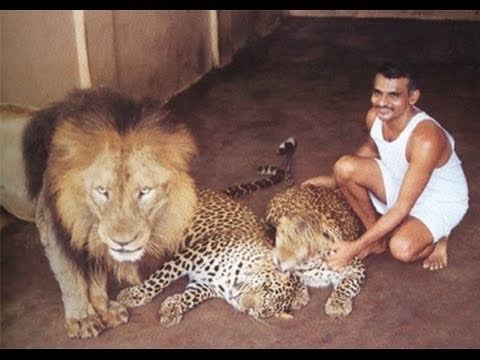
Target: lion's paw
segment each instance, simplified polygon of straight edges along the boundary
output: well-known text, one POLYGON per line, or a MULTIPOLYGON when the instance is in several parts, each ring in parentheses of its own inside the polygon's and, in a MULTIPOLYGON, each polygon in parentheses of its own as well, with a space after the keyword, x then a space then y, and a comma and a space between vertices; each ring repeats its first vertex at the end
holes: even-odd
POLYGON ((110 300, 108 308, 106 312, 100 312, 100 316, 101 316, 104 323, 107 328, 112 328, 122 324, 127 323, 129 318, 129 314, 127 308, 123 305, 115 301, 110 300))
POLYGON ((309 301, 310 300, 308 290, 306 286, 302 284, 302 286, 297 290, 290 306, 291 310, 298 310, 304 307, 309 301))
POLYGON ((120 303, 128 307, 137 307, 147 303, 152 299, 143 292, 137 286, 133 286, 124 289, 119 292, 116 297, 116 300, 120 303))
POLYGON ((90 315, 82 319, 68 318, 66 320, 65 325, 67 332, 68 337, 73 338, 86 338, 97 337, 106 327, 99 316, 95 314, 96 315, 90 315))
POLYGON ((351 313, 352 309, 352 300, 347 298, 348 299, 341 299, 337 297, 331 296, 327 301, 325 305, 325 310, 326 314, 333 318, 346 317, 351 313))
POLYGON ((181 298, 178 294, 169 297, 164 300, 159 311, 160 320, 161 324, 167 327, 173 326, 179 323, 182 318, 183 314, 182 309, 181 298))

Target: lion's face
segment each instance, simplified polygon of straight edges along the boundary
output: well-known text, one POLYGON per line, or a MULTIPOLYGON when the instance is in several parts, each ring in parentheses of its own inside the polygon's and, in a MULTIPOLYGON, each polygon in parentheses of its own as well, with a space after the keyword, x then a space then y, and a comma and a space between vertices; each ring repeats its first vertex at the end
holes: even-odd
POLYGON ((108 248, 108 252, 116 261, 135 261, 141 258, 152 234, 156 219, 169 199, 171 183, 175 181, 173 172, 155 161, 153 156, 145 147, 123 153, 114 149, 107 149, 85 170, 83 183, 87 207, 99 222, 97 230, 99 238, 108 248))
POLYGON ((196 206, 196 196, 194 183, 188 172, 190 159, 196 152, 196 147, 189 131, 182 126, 170 132, 149 124, 124 133, 103 127, 95 127, 87 131, 72 122, 65 122, 58 127, 53 139, 52 156, 49 160, 47 175, 50 193, 55 194, 55 206, 64 226, 71 235, 71 245, 78 249, 85 249, 96 258, 106 257, 119 262, 137 262, 146 252, 156 257, 177 249, 181 245, 183 231, 188 226, 196 206))

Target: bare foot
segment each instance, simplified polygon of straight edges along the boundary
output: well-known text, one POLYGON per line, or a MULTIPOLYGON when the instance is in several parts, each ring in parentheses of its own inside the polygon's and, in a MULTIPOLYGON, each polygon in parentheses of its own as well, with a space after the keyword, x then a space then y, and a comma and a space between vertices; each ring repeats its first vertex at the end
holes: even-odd
POLYGON ((362 251, 358 255, 359 258, 362 259, 372 254, 378 254, 383 253, 386 249, 387 245, 386 243, 386 239, 381 239, 362 251))
POLYGON ((433 252, 424 260, 423 265, 423 269, 428 269, 432 271, 439 270, 447 266, 447 238, 438 241, 435 245, 433 252))

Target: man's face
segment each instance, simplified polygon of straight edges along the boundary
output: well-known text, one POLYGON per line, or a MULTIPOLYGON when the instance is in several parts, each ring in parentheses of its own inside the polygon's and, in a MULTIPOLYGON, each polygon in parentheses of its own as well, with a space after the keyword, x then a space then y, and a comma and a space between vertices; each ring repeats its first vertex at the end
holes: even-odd
POLYGON ((405 114, 411 106, 415 104, 419 96, 419 91, 416 90, 409 92, 407 87, 409 79, 405 78, 389 79, 380 74, 377 74, 374 81, 371 98, 372 106, 375 108, 378 118, 383 121, 388 121, 396 119, 405 114))

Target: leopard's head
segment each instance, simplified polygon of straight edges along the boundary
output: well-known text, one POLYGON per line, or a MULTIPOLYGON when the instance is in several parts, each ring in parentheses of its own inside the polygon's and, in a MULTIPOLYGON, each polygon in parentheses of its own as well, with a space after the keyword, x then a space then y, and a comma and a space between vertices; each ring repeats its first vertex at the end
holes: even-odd
POLYGON ((283 216, 279 219, 276 230, 275 246, 272 252, 272 258, 277 267, 281 271, 290 271, 304 264, 310 263, 314 260, 323 256, 329 245, 332 239, 327 229, 323 226, 322 215, 317 213, 305 213, 307 214, 296 215, 289 217, 283 216))

